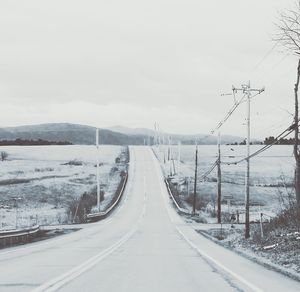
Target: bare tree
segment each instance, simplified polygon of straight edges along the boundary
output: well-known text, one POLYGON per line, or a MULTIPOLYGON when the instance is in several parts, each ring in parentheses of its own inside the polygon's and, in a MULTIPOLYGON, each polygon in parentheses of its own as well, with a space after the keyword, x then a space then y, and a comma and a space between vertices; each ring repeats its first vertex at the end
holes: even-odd
POLYGON ((299 145, 299 107, 298 94, 300 78, 300 1, 298 0, 297 1, 295 8, 291 10, 286 10, 281 13, 279 18, 278 29, 278 33, 275 40, 278 43, 282 45, 289 51, 293 53, 298 58, 297 73, 296 82, 294 86, 295 108, 294 119, 294 123, 292 127, 294 128, 295 139, 294 148, 294 155, 296 163, 295 174, 295 184, 296 196, 298 209, 300 212, 300 152, 298 147, 299 145))
POLYGON ((4 151, 1 151, 0 155, 1 157, 1 161, 3 161, 7 159, 8 155, 8 153, 4 151))

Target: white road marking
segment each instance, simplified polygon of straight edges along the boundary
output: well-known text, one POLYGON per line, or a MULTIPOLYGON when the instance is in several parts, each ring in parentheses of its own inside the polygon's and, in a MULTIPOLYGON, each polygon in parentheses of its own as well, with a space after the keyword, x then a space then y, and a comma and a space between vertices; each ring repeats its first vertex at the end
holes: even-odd
MULTIPOLYGON (((117 242, 106 249, 77 266, 65 273, 53 279, 48 281, 35 289, 31 292, 39 292, 44 291, 48 292, 52 291, 56 291, 60 288, 78 277, 82 274, 89 270, 101 261, 107 257, 111 254, 130 239, 138 229, 140 224, 141 224, 142 220, 145 216, 146 210, 146 200, 144 200, 143 208, 141 213, 136 223, 132 229, 127 233, 117 242)), ((146 191, 145 194, 146 197, 146 191)))
POLYGON ((136 230, 134 230, 136 229, 132 230, 128 233, 120 240, 110 247, 76 267, 65 273, 45 283, 32 291, 32 292, 47 291, 55 291, 66 284, 79 276, 94 266, 99 262, 105 258, 112 253, 123 244, 133 235, 136 230))
POLYGON ((237 274, 225 266, 221 263, 210 256, 205 252, 202 250, 191 241, 178 226, 174 226, 176 227, 176 229, 185 241, 202 256, 210 261, 220 268, 225 271, 239 281, 247 286, 251 289, 256 292, 263 292, 263 290, 259 288, 252 284, 244 278, 241 276, 237 274))
POLYGON ((75 267, 69 271, 43 284, 32 291, 33 292, 47 291, 48 292, 52 291, 56 291, 60 288, 68 283, 78 277, 85 272, 89 270, 101 261, 111 254, 130 239, 137 230, 141 221, 145 214, 146 210, 146 205, 144 204, 142 212, 139 217, 137 224, 117 242, 108 248, 102 251, 81 264, 75 267))
MULTIPOLYGON (((175 227, 177 231, 186 242, 202 256, 207 259, 215 265, 223 270, 232 276, 240 282, 247 286, 252 290, 256 292, 263 292, 263 290, 259 288, 252 284, 244 278, 241 276, 237 274, 225 266, 221 263, 210 256, 193 243, 184 233, 179 227, 175 225, 175 227)), ((170 207, 167 200, 166 201, 166 196, 163 195, 166 191, 166 190, 162 184, 161 179, 159 179, 160 183, 161 193, 162 194, 165 207, 172 223, 176 224, 174 216, 169 209, 170 207)), ((156 158, 152 152, 152 158, 154 159, 155 167, 158 177, 160 178, 162 174, 159 168, 158 162, 156 158)))
MULTIPOLYGON (((39 247, 46 247, 49 245, 57 243, 65 240, 66 236, 70 236, 74 235, 74 233, 70 233, 62 236, 63 237, 48 239, 47 240, 37 243, 33 243, 29 245, 20 247, 6 251, 0 252, 0 258, 3 256, 14 253, 19 252, 25 251, 38 248, 39 247)), ((86 231, 87 231, 95 225, 108 225, 114 218, 115 217, 111 217, 100 221, 101 222, 86 224, 86 228, 80 228, 86 231)), ((115 216, 119 214, 120 212, 124 207, 125 203, 127 203, 128 199, 128 195, 126 195, 130 192, 127 190, 127 185, 124 193, 125 194, 125 199, 121 200, 122 204, 121 202, 116 210, 113 215, 115 216)), ((134 174, 135 168, 135 164, 130 162, 131 172, 133 172, 134 174)), ((89 236, 89 235, 94 233, 94 231, 89 233, 85 236, 89 236)), ((133 151, 133 156, 135 160, 135 155, 133 151)))

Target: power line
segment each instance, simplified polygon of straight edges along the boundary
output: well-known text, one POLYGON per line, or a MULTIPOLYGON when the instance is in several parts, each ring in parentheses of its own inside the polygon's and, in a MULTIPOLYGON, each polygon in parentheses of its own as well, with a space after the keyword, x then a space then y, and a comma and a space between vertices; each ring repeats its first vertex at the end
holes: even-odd
MULTIPOLYGON (((284 37, 282 36, 281 38, 277 39, 277 40, 273 46, 267 52, 258 63, 254 66, 253 71, 257 70, 261 65, 271 54, 277 46, 283 39, 284 37)), ((281 63, 289 54, 286 54, 274 67, 275 67, 281 63)), ((297 21, 293 23, 292 23, 290 27, 292 29, 296 22, 298 21, 299 17, 298 15, 295 20, 297 21)), ((271 68, 273 69, 275 68, 271 68)))
POLYGON ((271 50, 270 48, 268 52, 267 50, 267 52, 257 64, 253 67, 253 71, 257 70, 266 59, 270 56, 273 51, 277 46, 281 40, 278 40, 271 48, 271 50))
MULTIPOLYGON (((234 105, 232 107, 227 113, 225 116, 210 133, 211 133, 211 135, 216 131, 220 129, 233 113, 239 105, 245 101, 246 94, 245 94, 237 101, 235 101, 234 105)), ((258 92, 252 96, 251 95, 251 99, 260 94, 262 92, 258 92)), ((234 91, 235 91, 234 87, 233 90, 234 91)), ((224 93, 223 95, 225 95, 224 93)), ((208 136, 210 136, 209 134, 208 136)))
POLYGON ((267 150, 279 142, 279 139, 287 137, 290 134, 294 131, 295 125, 295 123, 288 128, 286 129, 277 136, 272 143, 264 146, 260 149, 248 156, 244 158, 234 162, 222 162, 222 164, 231 165, 235 165, 254 157, 267 150))
MULTIPOLYGON (((229 118, 233 113, 238 106, 243 102, 246 95, 245 95, 240 99, 237 102, 234 95, 234 100, 235 100, 234 104, 231 109, 227 112, 226 116, 219 122, 215 128, 210 131, 210 134, 208 134, 203 137, 199 140, 198 141, 204 140, 205 139, 211 136, 219 129, 223 126, 223 125, 229 118)), ((222 96, 227 95, 233 95, 231 94, 222 94, 222 96)), ((253 97, 256 96, 255 94, 253 97)), ((234 92, 232 93, 234 94, 234 92)))
MULTIPOLYGON (((277 143, 278 143, 280 138, 284 138, 288 136, 290 133, 294 131, 295 125, 294 123, 293 125, 292 125, 277 136, 271 144, 266 145, 257 151, 250 155, 238 161, 234 162, 222 162, 222 164, 232 165, 233 164, 238 164, 259 154, 265 151, 277 143)), ((209 174, 211 174, 217 166, 218 164, 218 159, 217 159, 204 174, 201 175, 200 180, 203 180, 207 178, 209 174)))
POLYGON ((201 175, 200 179, 203 180, 208 177, 209 174, 215 169, 218 164, 218 159, 217 159, 206 172, 202 175, 201 175))
POLYGON ((245 94, 237 101, 235 101, 234 105, 232 107, 227 113, 225 116, 217 125, 211 132, 211 134, 212 134, 223 126, 223 125, 229 118, 233 113, 238 106, 243 102, 245 97, 246 97, 246 94, 245 94))
POLYGON ((260 130, 256 131, 256 135, 258 133, 263 133, 267 131, 271 132, 269 131, 272 130, 276 130, 276 131, 281 129, 288 123, 286 122, 292 118, 289 115, 288 117, 284 117, 284 118, 276 122, 275 122, 270 126, 264 127, 266 128, 261 128, 260 130))
MULTIPOLYGON (((204 139, 210 136, 216 131, 221 128, 224 124, 226 122, 236 109, 244 100, 247 95, 247 93, 243 93, 245 94, 238 100, 235 99, 235 94, 237 90, 238 89, 233 88, 233 93, 235 102, 231 109, 229 110, 225 116, 217 125, 211 132, 211 134, 207 135, 201 139, 204 139)), ((202 180, 203 180, 208 177, 209 174, 217 167, 218 163, 218 158, 211 166, 208 171, 207 171, 199 178, 202 180)), ((262 92, 264 90, 258 90, 258 92, 252 96, 250 97, 253 98, 262 92)))

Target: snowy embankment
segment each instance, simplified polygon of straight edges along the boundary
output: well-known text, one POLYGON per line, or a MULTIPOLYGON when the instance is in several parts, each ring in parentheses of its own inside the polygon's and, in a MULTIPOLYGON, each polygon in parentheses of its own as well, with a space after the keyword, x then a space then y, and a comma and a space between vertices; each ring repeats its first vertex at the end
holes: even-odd
MULTIPOLYGON (((260 217, 260 213, 264 213, 264 221, 268 220, 282 210, 292 190, 294 167, 294 160, 292 154, 292 146, 279 145, 273 147, 263 154, 251 159, 250 178, 250 220, 257 221, 260 217)), ((195 146, 181 145, 179 154, 179 148, 176 144, 170 147, 166 145, 153 146, 153 150, 158 158, 165 174, 178 192, 179 197, 187 209, 191 211, 192 198, 194 190, 195 146)), ((225 222, 230 218, 230 214, 234 214, 239 213, 239 222, 244 222, 244 204, 245 188, 244 184, 245 176, 245 163, 234 165, 228 165, 227 162, 233 162, 244 157, 245 153, 245 146, 221 145, 222 194, 222 209, 225 222)), ((216 168, 205 179, 201 179, 202 175, 208 171, 217 158, 217 146, 213 145, 200 145, 198 148, 198 166, 197 199, 196 207, 208 222, 215 222, 217 187, 217 179, 216 168)), ((251 153, 263 146, 254 144, 251 148, 251 153)))
MULTIPOLYGON (((264 156, 251 160, 250 200, 251 204, 250 208, 251 236, 249 240, 244 240, 244 224, 223 224, 222 228, 217 224, 207 225, 204 229, 200 228, 201 224, 195 224, 195 229, 201 229, 200 232, 222 245, 259 263, 300 280, 300 241, 299 224, 292 225, 292 217, 289 208, 294 204, 293 181, 294 164, 291 146, 276 146, 264 156), (253 222, 259 222, 262 213, 262 226, 253 222)), ((154 147, 153 150, 172 186, 175 193, 186 209, 191 210, 191 201, 188 196, 193 195, 195 146, 181 146, 180 163, 178 159, 178 146, 172 146, 170 151, 167 146, 154 147)), ((222 222, 230 222, 230 215, 239 211, 239 222, 244 223, 244 165, 222 165, 222 193, 224 198, 230 198, 230 204, 226 204, 227 199, 222 201, 222 222)), ((198 199, 199 205, 201 222, 216 223, 214 213, 217 192, 216 173, 212 172, 205 180, 198 180, 197 196, 203 199, 198 199)), ((214 154, 215 146, 199 146, 199 161, 198 178, 207 171, 216 158, 214 154)), ((236 146, 234 150, 231 146, 223 146, 223 151, 239 152, 238 156, 242 157, 243 146, 236 146)), ((223 157, 222 161, 228 161, 229 157, 223 157)))
POLYGON ((300 256, 299 252, 300 248, 300 231, 289 231, 288 229, 280 232, 279 229, 272 231, 273 234, 269 234, 262 239, 256 233, 261 231, 259 224, 251 226, 254 235, 249 240, 244 239, 244 230, 240 226, 237 228, 230 228, 230 226, 225 226, 225 228, 221 229, 217 227, 208 229, 198 229, 197 231, 214 242, 235 252, 270 269, 274 270, 300 281, 300 256))
MULTIPOLYGON (((77 200, 85 193, 90 193, 95 190, 96 182, 96 150, 95 146, 85 146, 74 145, 70 146, 14 146, 0 147, 0 151, 4 151, 8 153, 7 160, 0 162, 0 229, 13 229, 33 225, 37 223, 41 225, 69 223, 73 221, 68 210, 71 203, 77 200)), ((120 173, 126 169, 126 162, 120 158, 126 155, 127 151, 126 147, 114 146, 100 146, 99 152, 101 189, 104 193, 104 199, 102 203, 103 208, 109 204, 118 187, 121 178, 120 173)))

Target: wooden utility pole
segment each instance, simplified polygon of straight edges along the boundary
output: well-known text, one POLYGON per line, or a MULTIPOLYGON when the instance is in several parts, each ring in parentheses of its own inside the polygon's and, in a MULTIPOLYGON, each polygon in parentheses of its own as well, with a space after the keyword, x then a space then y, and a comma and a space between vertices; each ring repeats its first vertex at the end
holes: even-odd
POLYGON ((100 180, 99 163, 99 130, 97 127, 96 132, 96 149, 97 149, 96 153, 96 157, 97 167, 96 166, 97 174, 97 207, 99 213, 100 211, 100 205, 101 201, 100 194, 100 180))
POLYGON ((196 213, 196 203, 197 187, 197 178, 198 162, 198 146, 196 142, 196 146, 195 161, 195 170, 194 185, 194 189, 193 206, 193 210, 192 214, 195 215, 196 213))
POLYGON ((168 138, 168 155, 167 160, 170 161, 170 146, 171 142, 170 141, 170 135, 168 138))
POLYGON ((295 136, 294 151, 294 155, 296 163, 295 176, 295 187, 298 211, 300 210, 300 155, 298 147, 299 145, 299 112, 298 93, 300 77, 300 59, 298 60, 297 73, 297 77, 294 89, 295 99, 295 113, 294 117, 295 129, 295 136))
POLYGON ((249 159, 250 153, 250 113, 251 93, 255 91, 258 95, 264 91, 264 88, 260 89, 255 89, 250 87, 250 82, 249 80, 248 84, 244 84, 240 87, 242 88, 237 88, 233 87, 233 93, 237 93, 236 92, 241 90, 247 99, 247 115, 246 119, 247 131, 247 140, 246 138, 247 144, 246 162, 245 183, 245 237, 246 239, 250 237, 250 217, 249 213, 250 205, 250 157, 249 159))
POLYGON ((179 140, 178 145, 178 155, 177 159, 178 157, 177 162, 177 173, 179 176, 180 172, 180 167, 181 153, 181 143, 179 140))
POLYGON ((172 158, 173 172, 175 176, 177 174, 175 164, 174 158, 172 156, 172 158))
MULTIPOLYGON (((246 187, 245 198, 245 238, 249 238, 250 236, 250 216, 249 212, 250 206, 250 157, 249 159, 250 153, 250 100, 251 94, 249 90, 247 90, 247 156, 246 163, 247 161, 246 168, 246 176, 245 181, 246 179, 246 184, 245 189, 246 187)), ((249 84, 248 89, 250 89, 250 81, 249 84)))
POLYGON ((219 132, 218 139, 218 162, 217 167, 218 165, 217 172, 217 185, 218 183, 217 190, 217 218, 219 225, 221 222, 221 157, 220 140, 220 134, 219 132))

